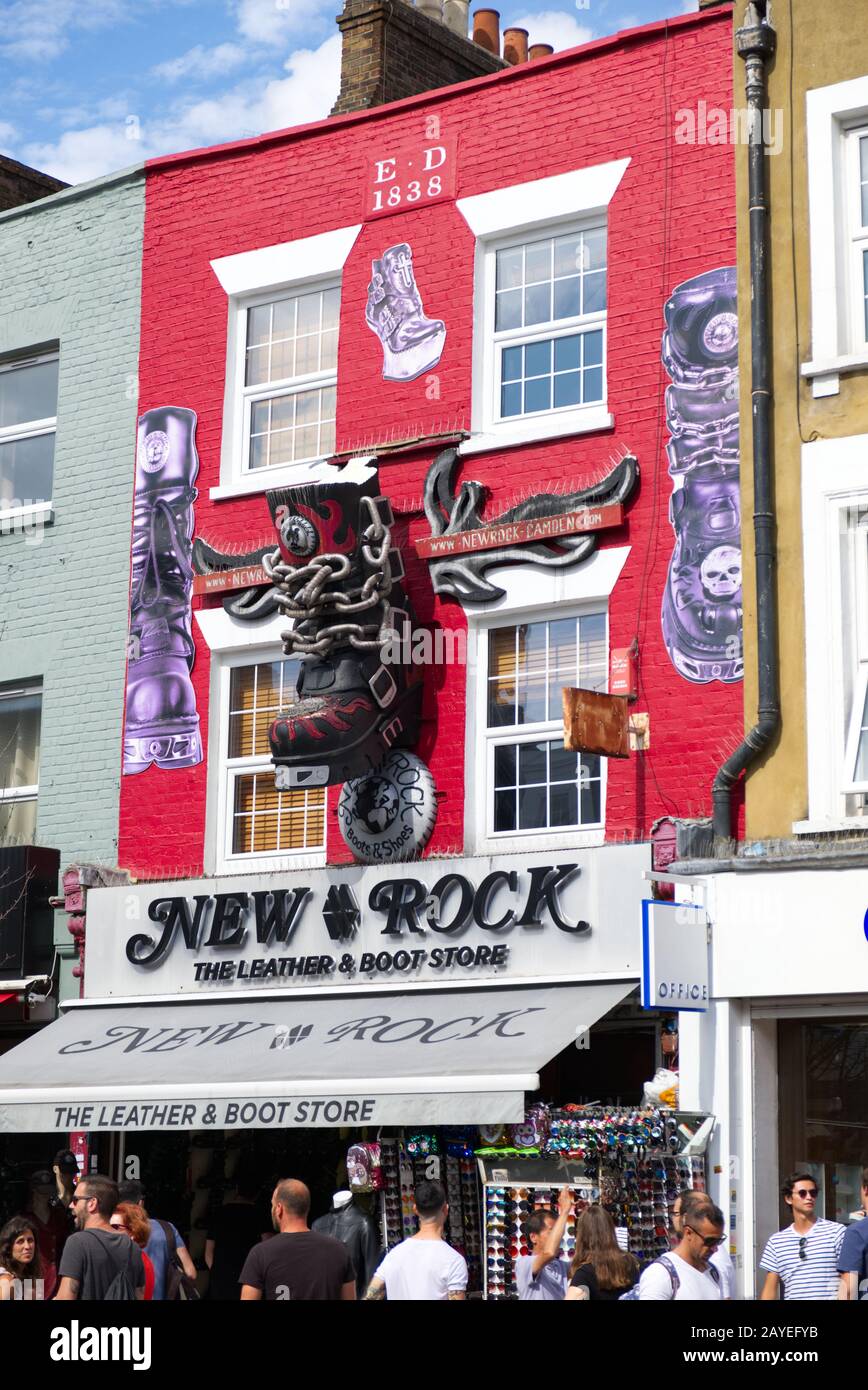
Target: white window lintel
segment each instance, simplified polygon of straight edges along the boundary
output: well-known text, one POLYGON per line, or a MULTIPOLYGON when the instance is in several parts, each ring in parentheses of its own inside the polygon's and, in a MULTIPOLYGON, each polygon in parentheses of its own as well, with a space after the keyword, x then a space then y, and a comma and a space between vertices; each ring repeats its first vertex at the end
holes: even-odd
POLYGON ((591 213, 606 210, 630 162, 629 157, 519 184, 499 188, 486 193, 458 199, 456 206, 474 234, 479 239, 532 229, 538 226, 591 213))
POLYGON ((265 292, 279 288, 298 285, 340 274, 362 228, 360 223, 317 235, 211 260, 211 266, 226 294, 231 297, 265 292))

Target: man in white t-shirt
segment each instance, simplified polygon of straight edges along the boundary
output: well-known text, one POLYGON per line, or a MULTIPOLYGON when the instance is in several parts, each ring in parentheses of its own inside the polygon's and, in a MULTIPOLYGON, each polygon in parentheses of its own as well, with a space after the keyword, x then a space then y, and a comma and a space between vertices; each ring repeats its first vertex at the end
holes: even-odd
POLYGON ((447 1244, 443 1237, 448 1214, 445 1190, 439 1182, 425 1180, 415 1190, 415 1205, 420 1227, 416 1235, 405 1240, 389 1252, 381 1262, 370 1282, 365 1298, 369 1300, 410 1301, 440 1301, 465 1300, 469 1272, 464 1258, 447 1244))
MULTIPOLYGON (((732 1259, 725 1242, 714 1251, 707 1263, 718 1271, 721 1281, 721 1295, 724 1300, 731 1300, 735 1298, 735 1271, 732 1259)), ((672 1209, 672 1227, 674 1235, 673 1245, 680 1241, 683 1235, 682 1214, 682 1204, 685 1198, 692 1204, 710 1209, 713 1204, 707 1194, 695 1192, 691 1189, 683 1189, 676 1199, 672 1209)))
POLYGON ((648 1301, 720 1301, 723 1296, 722 1282, 718 1270, 709 1264, 712 1253, 725 1241, 723 1213, 703 1194, 695 1194, 703 1200, 696 1201, 691 1193, 682 1196, 681 1213, 682 1234, 680 1240, 669 1255, 661 1256, 645 1269, 639 1282, 638 1299, 648 1301))

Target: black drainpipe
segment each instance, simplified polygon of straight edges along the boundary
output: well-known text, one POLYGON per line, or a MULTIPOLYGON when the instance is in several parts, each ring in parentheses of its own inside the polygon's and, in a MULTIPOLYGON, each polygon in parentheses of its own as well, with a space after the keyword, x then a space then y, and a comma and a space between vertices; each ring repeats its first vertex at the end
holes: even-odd
POLYGON ((758 720, 741 744, 719 769, 713 783, 713 827, 716 840, 732 839, 732 791, 739 778, 771 742, 781 723, 778 653, 778 621, 775 582, 776 552, 770 450, 771 370, 769 344, 767 242, 768 205, 763 120, 766 97, 766 64, 775 52, 776 32, 766 20, 766 0, 757 0, 747 6, 744 26, 736 32, 736 50, 745 63, 745 85, 749 127, 749 199, 751 312, 751 381, 758 674, 758 720))

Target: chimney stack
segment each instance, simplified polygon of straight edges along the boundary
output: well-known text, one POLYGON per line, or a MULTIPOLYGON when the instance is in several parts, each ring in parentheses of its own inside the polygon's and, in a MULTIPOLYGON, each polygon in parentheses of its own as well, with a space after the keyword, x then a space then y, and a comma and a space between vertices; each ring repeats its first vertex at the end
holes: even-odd
POLYGON ((514 66, 528 62, 528 30, 516 27, 511 27, 504 30, 503 39, 503 58, 509 64, 514 66))
POLYGON ((341 88, 331 114, 335 115, 368 109, 500 71, 508 65, 500 57, 498 12, 480 10, 474 17, 474 37, 479 16, 486 16, 488 43, 471 42, 467 35, 469 0, 400 0, 345 0, 337 23, 342 35, 341 88))
POLYGON ((493 9, 481 9, 475 11, 473 15, 473 42, 479 47, 487 51, 493 55, 500 56, 500 13, 493 9))
POLYGON ((532 61, 554 55, 554 49, 552 45, 545 43, 539 43, 531 46, 529 50, 529 59, 532 61))
POLYGON ((470 0, 444 0, 443 9, 443 21, 450 30, 464 39, 468 39, 469 9, 470 0))

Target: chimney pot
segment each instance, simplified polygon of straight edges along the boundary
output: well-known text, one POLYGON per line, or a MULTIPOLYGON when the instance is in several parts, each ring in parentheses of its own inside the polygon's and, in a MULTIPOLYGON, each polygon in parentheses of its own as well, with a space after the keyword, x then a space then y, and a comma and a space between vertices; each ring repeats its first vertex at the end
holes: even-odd
POLYGON ((531 61, 554 55, 554 49, 552 45, 545 43, 539 43, 531 46, 529 50, 529 58, 531 61))
POLYGON ((469 8, 470 0, 444 0, 443 11, 443 21, 447 27, 461 37, 467 39, 469 23, 469 8))
POLYGON ((503 39, 503 56, 506 62, 512 65, 519 65, 528 61, 528 30, 516 27, 511 27, 504 30, 503 39))
POLYGON ((500 57, 500 13, 493 9, 481 9, 474 12, 473 17, 473 41, 480 46, 496 56, 500 57))
POLYGON ((416 8, 426 15, 430 18, 438 22, 442 22, 442 0, 416 0, 416 8))

